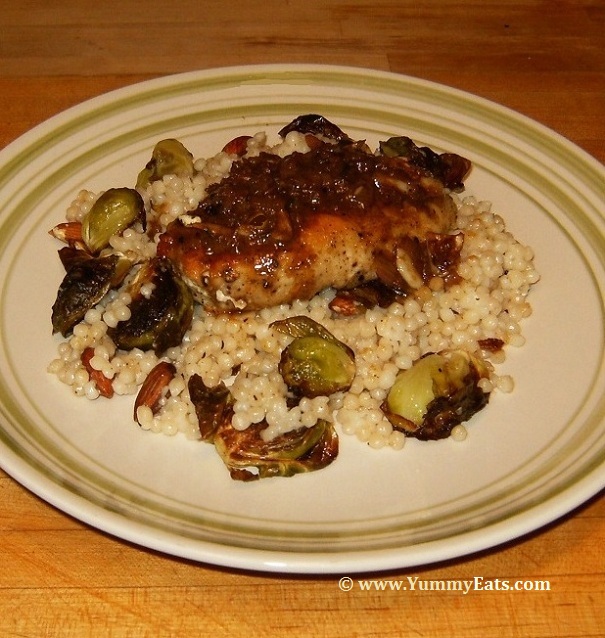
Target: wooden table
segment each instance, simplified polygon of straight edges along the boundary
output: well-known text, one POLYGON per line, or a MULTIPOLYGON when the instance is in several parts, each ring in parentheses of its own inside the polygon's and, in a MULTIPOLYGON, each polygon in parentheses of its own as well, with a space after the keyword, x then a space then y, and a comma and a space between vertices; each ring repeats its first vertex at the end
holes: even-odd
MULTIPOLYGON (((4 2, 0 14, 0 147, 5 145, 47 117, 95 95, 148 78, 187 70, 246 63, 305 62, 344 64, 399 72, 451 85, 507 105, 551 127, 605 163, 605 4, 600 0, 500 2, 379 0, 372 2, 349 0, 276 0, 228 2, 190 0, 133 2, 129 0, 34 2, 4 2)), ((4 555, 0 575, 0 636, 31 637, 292 636, 355 636, 506 637, 605 636, 605 498, 599 495, 570 515, 527 537, 491 551, 437 565, 369 576, 393 581, 417 577, 421 580, 496 579, 550 580, 550 591, 507 593, 482 590, 463 595, 455 592, 340 591, 337 577, 299 577, 246 573, 188 562, 141 549, 93 530, 43 503, 0 471, 0 546, 4 555)))

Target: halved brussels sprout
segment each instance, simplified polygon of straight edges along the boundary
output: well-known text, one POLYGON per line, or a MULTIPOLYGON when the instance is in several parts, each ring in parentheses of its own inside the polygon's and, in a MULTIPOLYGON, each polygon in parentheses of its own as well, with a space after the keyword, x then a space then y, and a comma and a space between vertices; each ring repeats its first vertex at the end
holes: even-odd
POLYGON ((216 387, 208 388, 199 375, 193 375, 188 382, 189 394, 197 414, 202 439, 213 444, 234 480, 249 481, 278 476, 287 477, 300 473, 315 471, 328 466, 338 455, 338 437, 332 424, 320 419, 311 429, 304 427, 277 437, 267 442, 261 436, 262 430, 268 426, 265 422, 250 425, 247 429, 240 431, 233 428, 231 421, 233 414, 233 399, 229 390, 222 382, 216 387))
POLYGON ((108 245, 111 237, 120 233, 138 221, 145 227, 145 207, 141 195, 135 190, 128 188, 113 188, 104 192, 94 203, 82 221, 82 238, 91 253, 96 254, 108 245))
POLYGON ((424 440, 445 438, 449 436, 454 426, 468 420, 488 403, 489 395, 479 387, 478 382, 489 375, 487 368, 480 360, 463 350, 445 350, 438 353, 430 353, 415 362, 412 367, 399 373, 382 406, 383 412, 394 427, 413 437, 424 440))
POLYGON ((108 334, 119 348, 129 350, 136 347, 145 350, 153 349, 159 357, 167 348, 179 345, 185 333, 190 327, 193 315, 194 301, 191 291, 183 281, 176 275, 163 259, 155 259, 144 264, 136 275, 128 290, 132 300, 130 306, 131 316, 128 320, 119 322, 117 326, 109 329, 108 334), (149 289, 143 294, 145 284, 149 289))
POLYGON ((83 319, 87 311, 95 306, 113 288, 118 286, 132 266, 130 261, 117 255, 112 255, 104 257, 92 257, 83 251, 65 247, 59 253, 66 269, 66 273, 60 285, 56 299, 53 305, 51 318, 53 329, 53 334, 59 332, 65 337, 70 334, 74 326, 83 319))
POLYGON ((297 316, 275 322, 270 325, 280 331, 295 338, 282 352, 279 367, 280 372, 290 390, 296 394, 308 397, 328 395, 338 391, 345 391, 350 388, 356 372, 355 359, 353 350, 337 339, 320 324, 305 316, 297 316))
POLYGON ((160 179, 164 176, 172 174, 180 176, 192 176, 194 173, 194 167, 193 156, 179 140, 173 139, 165 139, 158 142, 155 146, 153 150, 151 159, 137 177, 136 188, 143 188, 148 187, 149 183, 160 179))

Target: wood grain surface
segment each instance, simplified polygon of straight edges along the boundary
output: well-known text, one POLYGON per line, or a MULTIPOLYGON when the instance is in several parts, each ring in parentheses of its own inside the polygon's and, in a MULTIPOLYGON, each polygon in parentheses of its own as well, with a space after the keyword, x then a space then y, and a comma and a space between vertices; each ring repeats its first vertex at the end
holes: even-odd
MULTIPOLYGON (((275 0, 226 2, 195 0, 159 2, 65 0, 0 2, 0 148, 57 112, 99 94, 152 77, 189 70, 241 64, 303 62, 341 64, 393 71, 444 83, 502 103, 551 127, 605 163, 605 3, 600 0, 539 0, 484 2, 442 0, 406 1, 275 0)), ((407 636, 485 638, 605 637, 605 499, 600 495, 549 527, 505 546, 447 563, 380 574, 352 575, 354 587, 348 592, 340 590, 338 577, 257 574, 202 565, 144 550, 85 526, 43 502, 0 471, 0 637, 40 637, 289 636, 407 636), (494 584, 496 580, 549 582, 548 590, 507 592, 484 589, 468 592, 431 590, 431 583, 476 579, 494 584), (363 591, 357 580, 374 579, 388 583, 385 591, 363 591), (389 584, 411 580, 429 590, 389 590, 389 584)))

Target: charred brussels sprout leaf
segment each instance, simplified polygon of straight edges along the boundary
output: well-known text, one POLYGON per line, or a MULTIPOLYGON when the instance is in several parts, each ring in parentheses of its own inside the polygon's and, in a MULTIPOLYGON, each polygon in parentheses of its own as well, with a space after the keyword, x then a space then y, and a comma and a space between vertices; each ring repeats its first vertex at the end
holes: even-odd
POLYGON ((145 188, 151 182, 161 179, 166 175, 192 176, 194 172, 194 167, 193 156, 180 141, 173 139, 166 139, 158 142, 155 146, 152 153, 152 157, 143 170, 138 175, 136 186, 138 188, 145 188))
POLYGON ((223 382, 212 388, 206 386, 201 376, 194 374, 189 378, 188 387, 190 398, 195 410, 202 440, 212 442, 217 429, 223 424, 231 421, 233 400, 230 392, 223 382))
POLYGON ((153 349, 159 357, 168 348, 179 345, 192 320, 194 303, 191 291, 181 279, 175 275, 167 263, 160 259, 156 259, 144 264, 136 275, 128 290, 132 300, 130 306, 131 318, 121 322, 107 332, 119 348, 129 350, 136 347, 142 350, 153 349), (143 294, 144 285, 149 285, 150 292, 143 294))
POLYGON ((219 428, 214 438, 215 447, 234 479, 246 481, 272 477, 288 477, 321 469, 330 464, 338 455, 338 438, 332 424, 320 419, 312 428, 302 428, 279 436, 267 442, 262 439, 261 431, 267 425, 263 423, 250 425, 246 430, 237 431, 229 424, 219 428))
POLYGON ((275 322, 271 325, 281 332, 294 337, 293 341, 283 350, 280 361, 279 370, 290 390, 299 395, 310 397, 331 394, 335 392, 348 390, 353 382, 356 370, 354 352, 346 345, 338 340, 320 324, 305 316, 298 316, 275 322))
POLYGON ((326 328, 319 323, 309 317, 302 315, 298 315, 289 318, 273 322, 271 326, 280 332, 295 338, 302 337, 314 336, 340 343, 326 328))
POLYGON ((453 427, 469 419, 486 405, 489 399, 489 394, 482 391, 478 384, 481 379, 488 377, 488 371, 483 363, 465 351, 459 350, 449 350, 438 353, 431 353, 418 360, 409 370, 401 371, 381 408, 393 426, 401 430, 408 435, 422 440, 439 439, 448 437, 453 427))
POLYGON ((302 428, 279 436, 269 441, 265 441, 262 436, 262 430, 268 425, 264 422, 254 424, 242 431, 235 430, 231 423, 233 412, 233 399, 229 390, 222 382, 212 388, 206 387, 200 375, 193 375, 188 382, 189 393, 198 418, 202 439, 213 444, 234 480, 249 481, 272 477, 288 477, 300 473, 315 471, 328 466, 338 455, 338 437, 332 425, 322 419, 312 428, 302 428))
POLYGON ((145 207, 141 195, 135 190, 127 188, 113 188, 104 192, 95 202, 85 217, 82 223, 82 237, 89 251, 94 254, 100 252, 103 248, 107 247, 112 236, 120 233, 138 221, 145 225, 145 207))
POLYGON ((279 135, 284 139, 288 133, 295 131, 304 134, 319 135, 328 139, 339 141, 348 141, 352 139, 346 134, 336 125, 331 122, 321 115, 314 114, 300 115, 279 131, 279 135))
POLYGON ((463 190, 464 186, 463 182, 471 168, 471 162, 467 159, 452 153, 439 154, 428 147, 419 147, 408 137, 394 137, 380 143, 380 152, 387 157, 405 157, 413 165, 426 170, 439 180, 448 188, 455 191, 463 190))
POLYGON ((76 324, 83 319, 87 311, 99 303, 109 290, 119 285, 132 266, 131 262, 116 255, 93 258, 82 251, 66 248, 59 252, 67 271, 59 288, 57 296, 52 308, 52 319, 53 333, 60 333, 65 337, 69 335, 76 324))
POLYGON ((404 157, 410 160, 411 164, 425 166, 431 163, 436 164, 438 161, 438 156, 435 152, 428 148, 424 151, 414 143, 412 139, 404 136, 392 137, 385 141, 380 142, 379 147, 382 154, 388 157, 404 157))
POLYGON ((63 248, 59 249, 58 254, 61 262, 66 273, 74 266, 78 264, 82 264, 85 261, 91 260, 91 255, 83 249, 71 246, 64 246, 63 248))

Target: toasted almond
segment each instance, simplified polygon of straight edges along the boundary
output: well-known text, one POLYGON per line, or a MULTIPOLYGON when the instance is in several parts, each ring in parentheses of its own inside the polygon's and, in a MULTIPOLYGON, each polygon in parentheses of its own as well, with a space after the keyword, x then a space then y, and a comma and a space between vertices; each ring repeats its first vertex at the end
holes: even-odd
POLYGON ((337 295, 329 304, 329 308, 334 312, 342 316, 356 316, 360 315, 368 309, 364 304, 350 296, 342 295, 337 295))
POLYGON ((50 235, 63 242, 69 245, 83 244, 82 231, 82 226, 81 222, 75 221, 67 222, 60 223, 53 227, 49 232, 50 235))
POLYGON ((111 379, 108 379, 100 370, 96 370, 89 364, 94 355, 94 348, 88 347, 83 352, 81 356, 81 360, 90 377, 90 380, 94 382, 101 395, 107 398, 111 398, 113 396, 114 392, 111 379))
POLYGON ((247 143, 252 137, 245 135, 236 137, 229 142, 223 147, 222 151, 228 154, 232 154, 236 155, 240 157, 246 153, 247 149, 247 143))
POLYGON ((175 376, 176 372, 175 366, 171 363, 163 361, 157 364, 151 371, 143 383, 136 398, 134 406, 134 419, 138 424, 137 412, 139 407, 146 406, 150 408, 154 414, 157 412, 160 399, 164 390, 175 376))
POLYGON ((313 150, 326 143, 313 134, 305 134, 305 141, 308 147, 313 150))

